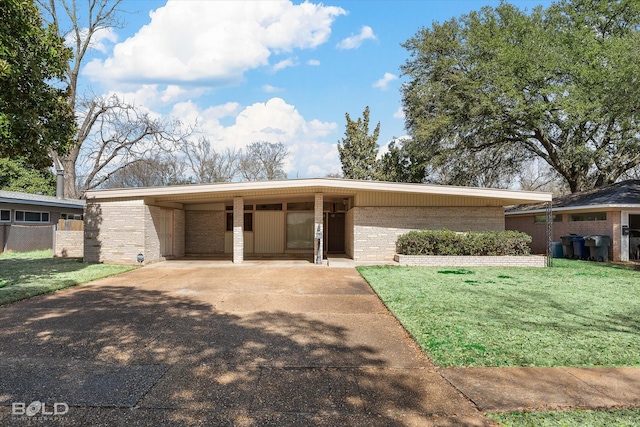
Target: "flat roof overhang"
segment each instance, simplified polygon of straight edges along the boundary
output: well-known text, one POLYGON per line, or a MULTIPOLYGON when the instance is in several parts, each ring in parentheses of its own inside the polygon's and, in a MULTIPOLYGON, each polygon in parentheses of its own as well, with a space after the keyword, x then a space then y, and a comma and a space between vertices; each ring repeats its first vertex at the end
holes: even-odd
POLYGON ((491 200, 491 205, 505 206, 549 201, 553 199, 550 193, 498 189, 421 184, 355 180, 328 178, 310 178, 274 181, 216 183, 159 187, 98 190, 85 192, 85 197, 88 201, 95 200, 107 201, 115 199, 142 199, 159 203, 165 202, 174 203, 204 203, 228 200, 235 197, 268 199, 280 196, 299 197, 312 196, 317 193, 322 193, 327 197, 347 197, 369 192, 441 196, 449 198, 452 206, 456 206, 454 202, 456 198, 465 199, 477 199, 479 205, 491 200))
MULTIPOLYGON (((553 213, 562 213, 585 212, 610 211, 627 210, 640 210, 640 204, 601 204, 599 205, 586 205, 580 206, 558 207, 554 207, 551 209, 553 213)), ((535 214, 541 214, 546 213, 546 209, 533 209, 531 210, 509 211, 504 214, 508 216, 525 216, 535 214)))

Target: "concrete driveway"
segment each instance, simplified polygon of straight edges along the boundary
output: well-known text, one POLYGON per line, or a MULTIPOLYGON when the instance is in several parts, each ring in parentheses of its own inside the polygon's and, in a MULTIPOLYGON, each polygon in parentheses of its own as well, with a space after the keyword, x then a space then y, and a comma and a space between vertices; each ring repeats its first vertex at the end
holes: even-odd
POLYGON ((475 406, 440 375, 354 269, 307 265, 265 264, 213 267, 214 263, 166 262, 100 281, 0 308, 0 424, 5 425, 106 425, 219 425, 242 426, 265 425, 362 425, 370 426, 491 425, 475 406))

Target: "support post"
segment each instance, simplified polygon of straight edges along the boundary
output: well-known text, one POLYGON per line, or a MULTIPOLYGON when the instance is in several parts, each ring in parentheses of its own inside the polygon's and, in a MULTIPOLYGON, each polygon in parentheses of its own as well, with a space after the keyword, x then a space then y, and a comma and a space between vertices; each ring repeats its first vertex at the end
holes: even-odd
POLYGON ((550 200, 546 205, 546 222, 547 226, 546 230, 547 238, 547 267, 552 267, 553 265, 552 241, 553 237, 552 230, 553 224, 552 207, 552 203, 550 200))
POLYGON ((233 203, 233 263, 243 263, 244 245, 244 232, 243 228, 244 224, 244 205, 242 197, 235 197, 233 203))
POLYGON ((314 210, 314 264, 322 264, 323 260, 323 250, 324 246, 323 237, 324 233, 323 226, 323 193, 315 193, 314 210))

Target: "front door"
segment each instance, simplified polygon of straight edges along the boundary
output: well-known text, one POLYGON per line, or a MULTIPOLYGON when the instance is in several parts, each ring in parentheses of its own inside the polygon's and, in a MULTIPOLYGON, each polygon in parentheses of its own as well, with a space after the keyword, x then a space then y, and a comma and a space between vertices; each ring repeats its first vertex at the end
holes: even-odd
POLYGON ((345 253, 345 213, 327 213, 327 222, 326 226, 327 232, 327 252, 332 253, 345 253))

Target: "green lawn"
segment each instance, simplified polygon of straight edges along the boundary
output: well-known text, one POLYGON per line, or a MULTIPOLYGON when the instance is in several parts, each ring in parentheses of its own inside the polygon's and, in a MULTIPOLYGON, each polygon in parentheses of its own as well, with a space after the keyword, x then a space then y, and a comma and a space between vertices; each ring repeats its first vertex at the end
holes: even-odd
POLYGON ((88 264, 72 258, 52 258, 52 250, 43 250, 23 253, 0 253, 0 305, 6 304, 72 286, 131 270, 132 267, 101 264, 88 264))
POLYGON ((442 268, 360 267, 360 272, 390 309, 437 364, 443 366, 640 366, 640 272, 584 261, 554 260, 554 268, 442 268))
POLYGON ((639 425, 640 421, 640 409, 634 409, 632 410, 583 411, 553 412, 532 412, 528 413, 514 412, 516 413, 485 414, 490 418, 500 423, 506 427, 605 427, 635 427, 639 425))

